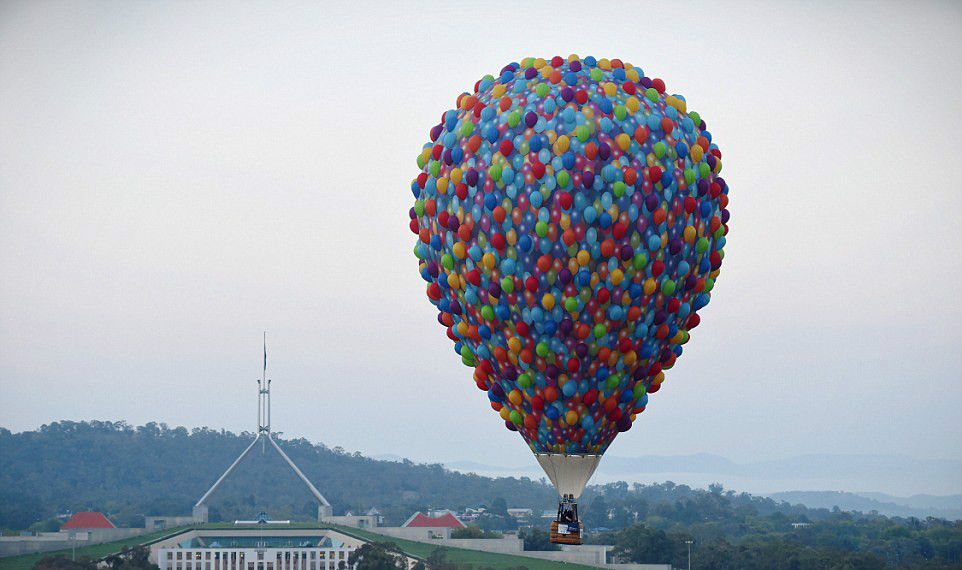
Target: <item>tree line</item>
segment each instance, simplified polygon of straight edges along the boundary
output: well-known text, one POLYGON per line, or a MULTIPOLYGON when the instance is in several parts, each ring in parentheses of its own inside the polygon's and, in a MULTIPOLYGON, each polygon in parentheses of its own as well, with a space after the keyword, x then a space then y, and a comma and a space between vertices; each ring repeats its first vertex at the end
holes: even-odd
MULTIPOLYGON (((959 568, 962 554, 962 528, 959 521, 890 517, 869 513, 810 508, 727 490, 716 484, 702 490, 674 484, 631 485, 621 482, 590 487, 580 501, 580 512, 592 542, 616 545, 614 555, 624 562, 687 564, 688 540, 692 541, 692 562, 699 568, 787 568, 959 568)), ((69 511, 94 510, 108 513, 119 526, 142 526, 144 516, 188 514, 194 502, 253 438, 253 434, 200 428, 190 430, 153 423, 136 427, 120 422, 63 422, 16 434, 0 427, 0 529, 56 530, 60 522, 52 517, 69 511)), ((337 514, 378 508, 389 524, 400 524, 414 512, 438 508, 486 507, 488 511, 468 533, 491 537, 502 531, 518 529, 519 521, 507 515, 507 507, 531 508, 537 513, 555 505, 556 493, 546 481, 526 478, 490 478, 448 471, 440 465, 379 461, 306 440, 277 438, 279 443, 332 503, 337 514)), ((211 501, 211 520, 248 518, 263 510, 277 518, 312 520, 317 506, 302 484, 274 454, 257 452, 246 460, 256 464, 238 470, 211 501)), ((521 527, 527 548, 543 548, 546 538, 538 518, 521 527)))

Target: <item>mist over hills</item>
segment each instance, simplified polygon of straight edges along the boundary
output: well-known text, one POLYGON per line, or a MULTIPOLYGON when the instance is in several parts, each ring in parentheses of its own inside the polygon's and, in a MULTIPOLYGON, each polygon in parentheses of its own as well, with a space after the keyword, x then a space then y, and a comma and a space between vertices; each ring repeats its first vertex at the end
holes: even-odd
MULTIPOLYGON (((698 487, 716 483, 753 493, 769 495, 789 491, 809 491, 842 490, 883 503, 892 503, 916 510, 915 516, 931 513, 935 516, 947 516, 936 512, 943 510, 953 513, 962 511, 962 460, 950 459, 927 460, 897 455, 866 455, 810 454, 771 460, 740 463, 718 455, 704 453, 678 456, 650 455, 631 457, 605 455, 593 480, 596 484, 621 480, 644 483, 669 480, 698 487)), ((450 461, 443 464, 449 469, 491 476, 510 474, 523 474, 533 478, 542 476, 537 465, 503 466, 466 461, 450 461)))
MULTIPOLYGON (((63 422, 46 425, 36 431, 13 433, 0 427, 0 528, 20 529, 67 511, 94 510, 108 512, 120 525, 137 525, 144 515, 187 515, 202 494, 253 439, 253 433, 237 434, 205 428, 174 428, 155 423, 134 427, 118 422, 63 422)), ((497 497, 512 497, 522 506, 542 508, 555 502, 555 491, 547 485, 524 478, 490 478, 448 471, 439 465, 416 464, 409 461, 379 461, 302 439, 275 439, 332 504, 336 513, 379 507, 392 521, 401 522, 415 510, 485 504, 497 497)), ((278 517, 309 521, 316 513, 316 502, 276 453, 254 450, 210 500, 212 520, 234 520, 266 511, 278 517)))
POLYGON ((848 511, 857 511, 865 513, 875 512, 888 516, 925 518, 930 516, 954 520, 962 519, 962 495, 943 496, 918 495, 911 497, 897 497, 881 493, 870 493, 862 494, 834 491, 789 491, 766 495, 776 500, 788 502, 792 504, 801 504, 814 508, 838 509, 848 511))
MULTIPOLYGON (((36 431, 13 433, 0 427, 0 528, 19 529, 67 511, 99 510, 111 513, 120 524, 136 525, 143 515, 189 514, 193 504, 249 442, 254 435, 202 428, 188 429, 151 423, 137 428, 118 422, 64 422, 49 424, 36 431)), ((511 469, 475 463, 417 464, 394 454, 375 459, 301 439, 277 440, 340 513, 377 507, 393 522, 403 521, 411 512, 435 507, 457 508, 489 504, 500 497, 514 507, 527 507, 538 511, 551 507, 557 496, 538 468, 526 465, 511 469)), ((212 519, 231 520, 264 510, 282 518, 311 519, 317 510, 312 498, 276 454, 254 452, 217 493, 210 502, 212 519)), ((692 486, 705 488, 717 481, 734 488, 717 474, 750 473, 755 465, 741 465, 719 456, 704 454, 692 456, 606 457, 602 470, 584 496, 586 504, 598 496, 629 487, 613 481, 636 481, 638 473, 649 474, 648 480, 688 483, 674 474, 702 474, 709 483, 692 486)), ((921 495, 903 499, 892 495, 803 491, 772 493, 773 501, 755 507, 814 516, 810 511, 779 507, 781 501, 830 510, 834 507, 897 516, 960 518, 962 497, 921 495)), ((793 458, 775 466, 783 470, 805 463, 804 459, 793 458)), ((670 500, 661 490, 650 496, 670 500)))
MULTIPOLYGON (((579 500, 590 539, 632 552, 633 545, 644 545, 630 559, 639 563, 656 559, 683 564, 685 540, 697 543, 699 560, 713 560, 699 567, 761 569, 780 567, 785 560, 807 560, 798 568, 902 568, 944 570, 957 567, 962 554, 962 521, 877 514, 886 501, 847 494, 785 494, 777 498, 735 492, 717 484, 700 489, 677 483, 631 484, 621 481, 592 485, 579 500), (855 512, 829 508, 812 508, 795 502, 850 503, 876 512, 855 512)), ((0 531, 57 530, 62 520, 53 517, 69 511, 94 510, 106 512, 119 526, 142 526, 144 516, 188 514, 193 503, 251 440, 253 434, 151 424, 135 427, 119 422, 63 422, 16 434, 0 427, 0 531)), ((438 464, 417 464, 393 454, 377 460, 302 439, 285 440, 278 435, 276 440, 331 502, 336 514, 378 507, 389 524, 399 524, 415 511, 439 507, 458 509, 482 506, 489 510, 476 521, 485 531, 518 529, 520 522, 507 514, 507 507, 527 507, 539 513, 556 505, 557 494, 540 476, 492 478, 449 470, 438 464)), ((276 453, 255 449, 209 502, 212 521, 230 521, 264 511, 281 519, 312 520, 317 510, 313 498, 276 453)), ((734 469, 732 461, 705 455, 702 462, 664 457, 659 468, 676 469, 687 465, 734 469)), ((913 497, 917 506, 941 505, 938 497, 913 497)), ((614 460, 614 466, 634 470, 636 460, 614 460)), ((537 519, 530 521, 536 529, 546 523, 537 519)))

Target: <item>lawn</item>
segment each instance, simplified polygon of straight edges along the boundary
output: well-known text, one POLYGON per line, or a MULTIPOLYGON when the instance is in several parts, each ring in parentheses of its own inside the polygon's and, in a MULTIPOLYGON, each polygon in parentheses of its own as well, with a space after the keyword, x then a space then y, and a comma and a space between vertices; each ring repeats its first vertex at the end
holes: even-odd
MULTIPOLYGON (((446 547, 447 557, 449 561, 473 566, 474 570, 485 568, 504 570, 523 566, 530 570, 597 570, 589 566, 551 561, 525 557, 446 547)), ((373 542, 393 542, 407 554, 424 559, 431 555, 439 546, 413 541, 405 540, 348 527, 305 523, 307 524, 293 524, 288 528, 333 528, 340 532, 373 542)), ((180 527, 137 536, 119 541, 77 548, 76 553, 77 559, 83 556, 98 559, 120 551, 125 547, 131 547, 150 543, 184 531, 192 527, 180 527)), ((36 562, 44 557, 54 555, 71 556, 71 550, 61 550, 48 552, 0 558, 0 570, 30 570, 36 562)), ((227 523, 201 525, 194 525, 193 528, 236 528, 233 524, 227 523)))
MULTIPOLYGON (((455 548, 444 547, 449 561, 465 564, 470 564, 476 570, 483 568, 492 568, 498 570, 502 570, 524 566, 529 570, 598 570, 595 567, 577 564, 552 561, 513 555, 502 554, 455 548)), ((373 542, 393 542, 403 551, 407 554, 424 559, 440 546, 419 542, 406 540, 348 527, 333 526, 340 532, 373 542)))
MULTIPOLYGON (((175 529, 167 529, 160 531, 132 537, 118 541, 76 548, 75 553, 76 557, 80 558, 84 556, 96 559, 102 558, 120 551, 125 547, 131 547, 151 543, 182 531, 187 527, 180 527, 175 529)), ((0 558, 0 570, 28 570, 41 559, 47 556, 63 555, 69 557, 71 556, 71 549, 62 550, 0 558)))

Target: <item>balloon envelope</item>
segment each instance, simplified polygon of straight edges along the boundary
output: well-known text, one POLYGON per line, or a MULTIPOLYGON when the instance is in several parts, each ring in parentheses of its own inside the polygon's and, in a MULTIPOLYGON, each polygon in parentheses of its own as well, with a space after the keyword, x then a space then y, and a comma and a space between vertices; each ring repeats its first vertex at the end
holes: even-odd
POLYGON ((420 172, 410 185, 416 202, 410 211, 410 228, 417 236, 414 250, 428 296, 464 364, 474 368, 474 380, 508 429, 520 433, 557 486, 577 495, 617 433, 628 430, 679 357, 708 302, 723 259, 728 223, 728 186, 720 176, 722 156, 704 122, 680 95, 668 94, 664 82, 621 60, 570 57, 530 58, 505 66, 497 76, 485 76, 440 117, 416 161, 420 172))

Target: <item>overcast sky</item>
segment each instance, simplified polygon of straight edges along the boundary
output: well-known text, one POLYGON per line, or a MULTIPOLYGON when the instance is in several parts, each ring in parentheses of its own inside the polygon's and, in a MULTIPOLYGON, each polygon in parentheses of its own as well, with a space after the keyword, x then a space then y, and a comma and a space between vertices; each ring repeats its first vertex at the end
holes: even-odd
POLYGON ((733 216, 722 274, 686 352, 632 430, 620 436, 609 452, 622 456, 710 452, 743 461, 808 453, 897 454, 927 458, 962 458, 962 294, 962 223, 959 143, 962 126, 962 4, 957 2, 682 4, 652 3, 409 3, 23 2, 0 2, 0 425, 18 432, 60 419, 105 419, 253 430, 262 330, 268 329, 276 430, 373 455, 390 453, 431 461, 462 459, 510 465, 534 462, 519 435, 507 431, 454 353, 424 292, 407 223, 417 154, 439 116, 481 77, 523 57, 579 54, 621 58, 660 78, 704 117, 724 155, 733 216))

